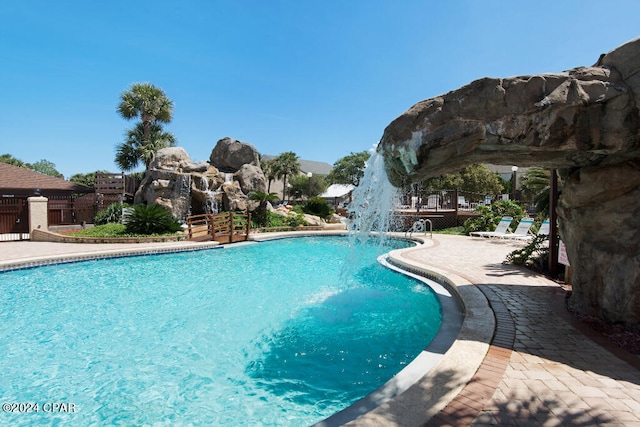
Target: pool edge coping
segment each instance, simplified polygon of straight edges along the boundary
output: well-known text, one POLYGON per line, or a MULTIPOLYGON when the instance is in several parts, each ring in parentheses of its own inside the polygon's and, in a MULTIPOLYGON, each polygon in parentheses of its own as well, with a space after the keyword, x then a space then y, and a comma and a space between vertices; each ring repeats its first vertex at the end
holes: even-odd
MULTIPOLYGON (((191 242, 188 246, 183 242, 160 242, 152 242, 155 243, 165 243, 165 245, 159 246, 152 246, 140 243, 135 245, 145 245, 131 248, 104 249, 100 248, 94 251, 83 251, 54 255, 32 257, 28 257, 5 261, 0 261, 0 273, 11 271, 31 268, 48 265, 69 263, 111 258, 160 254, 195 251, 210 249, 221 247, 220 243, 212 241, 213 242, 201 242, 197 243, 191 242)), ((79 245, 76 243, 67 243, 71 245, 79 245)))

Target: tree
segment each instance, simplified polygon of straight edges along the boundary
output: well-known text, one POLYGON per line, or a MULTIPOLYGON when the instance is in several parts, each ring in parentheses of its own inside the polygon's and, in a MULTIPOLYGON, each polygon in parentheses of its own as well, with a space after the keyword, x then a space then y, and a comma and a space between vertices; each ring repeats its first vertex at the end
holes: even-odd
POLYGON ((98 170, 100 171, 85 173, 77 173, 73 175, 68 180, 77 184, 85 186, 90 188, 94 188, 95 182, 95 173, 109 173, 109 171, 103 170, 98 170))
POLYGON ((289 179, 291 185, 289 195, 293 195, 297 199, 309 197, 309 192, 311 196, 320 194, 326 190, 327 186, 325 177, 321 175, 314 175, 310 178, 303 174, 291 176, 289 179))
POLYGON ((549 212, 550 170, 540 167, 532 167, 521 177, 521 187, 523 196, 525 200, 532 201, 536 207, 536 211, 544 213, 548 216, 549 212))
POLYGON ((498 176, 489 170, 485 165, 477 164, 472 164, 453 174, 448 174, 430 179, 424 182, 422 186, 435 190, 450 190, 456 188, 463 191, 484 194, 498 194, 503 191, 503 187, 498 176))
POLYGON ((267 179, 268 183, 267 193, 271 192, 270 191, 270 186, 272 181, 276 179, 276 169, 275 160, 269 160, 265 161, 261 161, 261 167, 266 179, 267 179))
POLYGON ((63 175, 58 171, 56 169, 54 163, 45 159, 41 159, 31 165, 31 170, 47 175, 63 179, 63 175))
POLYGON ((297 174, 300 172, 299 157, 293 152, 284 152, 274 159, 276 171, 276 178, 283 178, 283 200, 284 202, 287 188, 287 177, 291 175, 297 174))
POLYGON ((163 131, 162 124, 171 122, 173 110, 173 103, 162 90, 148 83, 136 83, 127 91, 121 94, 121 101, 117 108, 117 112, 125 119, 140 118, 140 122, 132 129, 127 132, 125 141, 118 145, 116 151, 116 163, 124 170, 130 170, 134 168, 142 161, 147 166, 157 150, 175 144, 175 137, 163 131))
POLYGON ((460 173, 463 183, 459 190, 470 192, 489 194, 498 194, 503 191, 503 187, 500 182, 497 175, 489 170, 485 165, 479 164, 472 164, 462 169, 460 173))
POLYGON ((361 179, 364 175, 364 171, 365 165, 371 155, 368 151, 356 152, 352 152, 348 155, 340 159, 333 164, 333 168, 327 176, 327 181, 332 184, 350 184, 355 186, 359 185, 361 179))
POLYGON ((20 167, 24 167, 28 168, 27 164, 24 162, 7 153, 0 155, 0 162, 20 167))
POLYGON ((550 174, 549 170, 541 167, 530 167, 527 171, 521 178, 521 188, 523 197, 527 200, 532 200, 535 196, 549 187, 550 183, 550 174))
POLYGON ((161 149, 166 147, 175 146, 175 138, 172 134, 162 131, 162 127, 157 124, 153 124, 150 131, 151 135, 150 139, 145 144, 144 139, 144 130, 142 123, 138 123, 134 128, 127 131, 126 138, 123 142, 117 145, 115 163, 123 170, 128 171, 133 169, 138 166, 140 162, 144 163, 147 168, 156 152, 161 149))
POLYGON ((16 158, 8 153, 0 155, 0 162, 1 162, 24 168, 40 173, 58 178, 64 179, 64 176, 60 172, 56 170, 54 163, 45 159, 42 159, 32 164, 28 163, 16 158))

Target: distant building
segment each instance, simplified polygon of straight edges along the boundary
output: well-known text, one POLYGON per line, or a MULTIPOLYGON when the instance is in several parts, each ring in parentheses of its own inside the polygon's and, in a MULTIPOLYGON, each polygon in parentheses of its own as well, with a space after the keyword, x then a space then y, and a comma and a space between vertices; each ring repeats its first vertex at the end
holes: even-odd
POLYGON ((49 225, 70 224, 78 223, 92 219, 94 214, 93 189, 62 179, 40 173, 24 168, 0 162, 0 235, 7 234, 16 234, 20 239, 22 234, 28 232, 28 207, 27 198, 33 196, 43 196, 48 198, 48 219, 49 225), (89 209, 81 211, 78 209, 79 201, 87 198, 89 209))
POLYGON ((76 184, 72 182, 33 171, 29 169, 0 162, 0 192, 3 197, 21 197, 25 198, 37 194, 47 197, 56 196, 63 196, 84 193, 91 193, 95 190, 91 188, 76 184))

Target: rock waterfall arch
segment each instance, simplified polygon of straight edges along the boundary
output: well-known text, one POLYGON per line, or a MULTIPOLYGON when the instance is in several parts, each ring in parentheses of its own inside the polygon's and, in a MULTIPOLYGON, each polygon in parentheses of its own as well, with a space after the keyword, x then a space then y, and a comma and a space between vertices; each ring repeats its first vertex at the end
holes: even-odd
POLYGON ((557 209, 560 232, 574 271, 571 304, 581 312, 594 314, 608 321, 640 326, 640 38, 631 41, 601 56, 595 65, 557 73, 501 78, 485 78, 443 95, 419 102, 388 125, 377 149, 385 157, 385 168, 391 182, 397 186, 454 171, 472 163, 512 164, 520 166, 540 166, 558 169, 563 189, 557 209))

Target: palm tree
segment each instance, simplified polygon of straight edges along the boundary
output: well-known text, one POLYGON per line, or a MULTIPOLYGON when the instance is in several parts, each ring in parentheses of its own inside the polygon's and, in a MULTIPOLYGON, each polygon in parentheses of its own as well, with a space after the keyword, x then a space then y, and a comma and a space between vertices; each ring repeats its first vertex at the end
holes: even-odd
POLYGON ((544 213, 548 216, 549 212, 549 199, 550 177, 550 170, 540 167, 531 167, 522 178, 521 183, 522 192, 526 200, 532 200, 536 207, 536 211, 544 213))
POLYGON ((268 194, 270 191, 270 186, 272 181, 276 179, 276 169, 275 160, 267 160, 269 161, 265 161, 261 162, 261 167, 265 176, 265 177, 268 181, 268 185, 267 192, 268 194))
POLYGON ((116 146, 116 157, 115 162, 122 170, 126 171, 134 169, 141 162, 148 166, 156 152, 164 147, 175 146, 175 137, 171 134, 163 131, 161 126, 155 123, 150 126, 150 136, 147 143, 143 142, 144 132, 144 128, 142 123, 138 123, 134 128, 127 131, 125 141, 116 146))
POLYGON ((276 159, 274 159, 276 170, 276 178, 283 178, 283 202, 285 199, 285 194, 287 186, 287 177, 293 174, 297 174, 300 172, 299 157, 293 152, 284 152, 279 155, 276 159))
POLYGON ((175 144, 175 138, 162 130, 162 123, 168 123, 172 120, 173 103, 162 90, 148 83, 136 83, 127 91, 121 94, 121 101, 117 108, 118 113, 125 119, 140 118, 140 122, 132 129, 127 132, 127 139, 117 147, 116 163, 121 166, 134 166, 123 169, 130 170, 141 161, 147 165, 157 150, 175 144))
POLYGON ((121 102, 118 107, 118 113, 127 120, 138 117, 141 119, 144 131, 143 136, 143 142, 147 142, 151 135, 151 125, 155 123, 168 123, 172 120, 173 107, 173 103, 166 95, 163 90, 148 83, 137 83, 132 85, 130 89, 121 95, 121 102))

